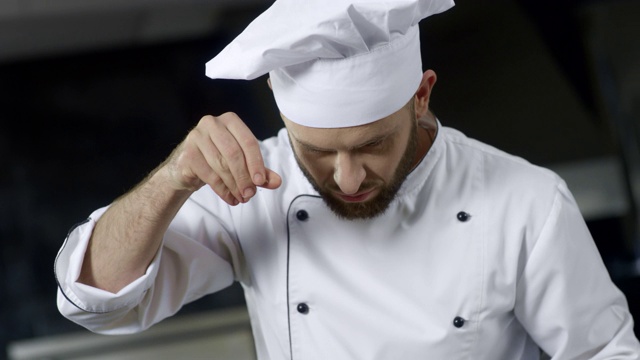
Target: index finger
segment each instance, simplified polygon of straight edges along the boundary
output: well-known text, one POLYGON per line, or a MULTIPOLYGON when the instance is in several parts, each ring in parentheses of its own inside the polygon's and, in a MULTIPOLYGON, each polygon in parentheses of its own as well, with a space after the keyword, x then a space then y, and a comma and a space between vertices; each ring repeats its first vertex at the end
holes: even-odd
POLYGON ((264 162, 258 140, 244 122, 234 113, 227 113, 220 116, 219 119, 224 122, 228 130, 234 137, 241 148, 244 154, 246 165, 254 185, 261 186, 267 182, 267 176, 264 162))

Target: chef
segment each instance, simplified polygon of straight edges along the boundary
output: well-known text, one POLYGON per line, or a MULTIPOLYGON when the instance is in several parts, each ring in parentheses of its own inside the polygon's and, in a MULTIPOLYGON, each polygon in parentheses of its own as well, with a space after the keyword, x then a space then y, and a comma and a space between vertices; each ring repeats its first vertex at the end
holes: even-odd
POLYGON ((418 21, 454 6, 452 0, 278 0, 205 67, 210 78, 253 79, 266 73, 285 126, 276 137, 259 142, 238 115, 205 116, 166 160, 139 185, 71 230, 57 257, 54 270, 59 285, 58 306, 63 315, 93 331, 106 334, 127 334, 142 331, 179 311, 183 305, 238 281, 244 290, 259 359, 327 360, 354 359, 538 359, 541 350, 556 359, 640 359, 640 347, 624 295, 613 285, 567 185, 557 175, 443 126, 429 109, 429 99, 437 78, 433 70, 422 71, 418 21))

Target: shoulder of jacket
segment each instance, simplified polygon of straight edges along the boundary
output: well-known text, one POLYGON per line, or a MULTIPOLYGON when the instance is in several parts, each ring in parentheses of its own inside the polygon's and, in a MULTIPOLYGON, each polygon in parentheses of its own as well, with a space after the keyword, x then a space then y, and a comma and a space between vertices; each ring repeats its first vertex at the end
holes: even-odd
POLYGON ((496 175, 502 179, 500 182, 504 184, 510 180, 519 182, 534 183, 539 185, 546 184, 549 186, 556 187, 565 183, 556 173, 549 169, 532 163, 522 157, 508 153, 493 146, 472 138, 468 137, 461 132, 451 128, 443 128, 443 134, 445 142, 449 151, 454 152, 459 152, 458 156, 481 161, 488 176, 492 175, 496 175))

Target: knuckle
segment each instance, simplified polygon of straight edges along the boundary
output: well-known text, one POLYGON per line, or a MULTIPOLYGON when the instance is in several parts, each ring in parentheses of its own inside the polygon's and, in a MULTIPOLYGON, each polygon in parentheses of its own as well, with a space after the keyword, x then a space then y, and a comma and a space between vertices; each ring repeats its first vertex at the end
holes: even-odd
POLYGON ((227 156, 230 162, 234 164, 241 163, 244 159, 244 155, 242 150, 238 147, 230 147, 227 151, 227 156))
POLYGON ((218 127, 220 122, 218 118, 214 116, 210 115, 205 115, 207 116, 202 117, 198 123, 194 130, 198 132, 200 134, 198 135, 203 135, 212 131, 217 127, 218 127))
POLYGON ((251 150, 259 150, 259 144, 256 138, 248 136, 241 139, 239 141, 243 147, 244 147, 251 150))
POLYGON ((191 130, 187 135, 184 142, 186 144, 192 144, 197 142, 199 137, 200 137, 200 132, 196 130, 191 130))
POLYGON ((218 176, 214 175, 209 176, 207 183, 215 190, 217 189, 220 190, 225 189, 227 188, 222 178, 218 176))
POLYGON ((214 121, 215 121, 215 117, 210 115, 205 115, 207 116, 203 116, 199 121, 196 127, 196 128, 205 126, 210 123, 214 121))
POLYGON ((246 160, 248 166, 253 166, 253 167, 257 166, 260 167, 264 167, 264 161, 260 153, 259 152, 255 155, 250 157, 249 156, 246 160))
POLYGON ((220 172, 225 173, 229 172, 230 169, 228 163, 225 158, 221 155, 219 155, 215 157, 216 166, 218 167, 220 172))
POLYGON ((204 180, 216 193, 220 195, 225 192, 230 194, 234 192, 236 189, 233 183, 230 184, 226 182, 224 177, 219 175, 213 171, 209 172, 204 180))
POLYGON ((219 118, 220 120, 225 122, 234 120, 239 118, 239 116, 234 112, 226 112, 219 116, 219 118))
POLYGON ((242 173, 242 174, 238 176, 237 181, 241 188, 252 187, 253 187, 253 183, 248 173, 242 173))

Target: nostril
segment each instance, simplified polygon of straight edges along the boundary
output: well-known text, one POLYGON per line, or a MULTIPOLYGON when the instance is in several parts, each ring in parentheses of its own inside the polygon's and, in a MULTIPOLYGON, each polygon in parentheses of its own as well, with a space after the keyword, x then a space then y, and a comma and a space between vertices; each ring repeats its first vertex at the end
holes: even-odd
POLYGON ((333 174, 334 180, 336 184, 339 188, 342 193, 346 195, 352 195, 357 193, 360 191, 362 183, 365 181, 367 174, 365 168, 360 166, 356 167, 352 166, 348 167, 343 164, 343 166, 337 168, 333 174))

